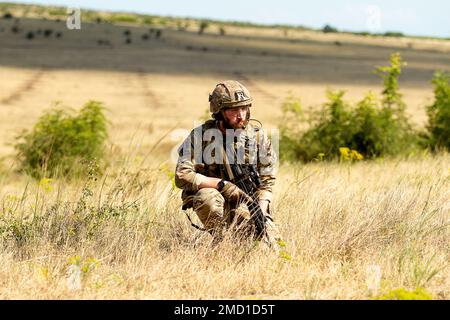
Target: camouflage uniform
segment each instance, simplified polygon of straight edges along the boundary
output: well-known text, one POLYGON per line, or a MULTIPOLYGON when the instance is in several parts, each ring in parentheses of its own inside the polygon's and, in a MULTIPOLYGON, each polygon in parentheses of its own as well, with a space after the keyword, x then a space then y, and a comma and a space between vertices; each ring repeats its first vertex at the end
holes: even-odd
MULTIPOLYGON (((215 232, 219 229, 233 226, 240 229, 251 216, 246 205, 242 203, 234 207, 227 202, 217 189, 211 188, 199 189, 199 174, 209 177, 224 178, 224 165, 213 163, 208 164, 202 163, 196 163, 193 151, 197 132, 200 139, 208 129, 218 130, 218 120, 208 120, 201 126, 193 130, 183 143, 179 150, 179 157, 176 169, 175 180, 176 186, 182 190, 183 209, 193 208, 207 230, 215 232)), ((274 224, 270 211, 270 203, 272 199, 272 191, 275 181, 276 157, 269 139, 261 128, 248 124, 245 129, 238 135, 234 145, 235 150, 244 150, 244 159, 247 164, 252 156, 247 141, 252 141, 256 143, 259 155, 256 162, 261 181, 261 185, 256 194, 257 201, 269 200, 269 208, 267 213, 267 227, 273 239, 279 239, 278 232, 274 224)), ((206 150, 212 142, 202 140, 201 150, 206 150)))

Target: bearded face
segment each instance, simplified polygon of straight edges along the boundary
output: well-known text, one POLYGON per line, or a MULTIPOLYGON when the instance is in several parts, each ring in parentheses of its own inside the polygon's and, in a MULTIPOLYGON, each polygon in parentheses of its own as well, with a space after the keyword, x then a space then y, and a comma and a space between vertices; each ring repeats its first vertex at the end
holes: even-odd
POLYGON ((245 126, 247 119, 247 115, 249 111, 249 110, 248 106, 241 106, 243 107, 239 107, 227 109, 223 111, 223 116, 225 124, 226 127, 234 129, 241 129, 245 128, 245 126))

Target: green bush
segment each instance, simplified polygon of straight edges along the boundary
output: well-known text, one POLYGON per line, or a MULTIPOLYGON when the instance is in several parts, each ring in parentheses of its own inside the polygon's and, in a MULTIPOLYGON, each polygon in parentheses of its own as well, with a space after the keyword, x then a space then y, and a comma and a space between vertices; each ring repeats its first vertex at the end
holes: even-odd
POLYGON ((336 33, 339 31, 336 28, 329 25, 325 25, 322 29, 322 32, 325 33, 336 33))
POLYGON ((198 34, 203 34, 205 30, 209 27, 209 23, 206 21, 201 21, 199 27, 198 34))
POLYGON ((301 149, 299 145, 300 141, 298 138, 302 133, 299 124, 304 123, 305 115, 300 99, 290 95, 284 102, 282 106, 283 117, 282 121, 282 125, 280 127, 280 134, 281 142, 279 146, 281 159, 285 160, 290 159, 299 159, 297 152, 301 149))
POLYGON ((154 23, 154 19, 150 17, 146 17, 142 19, 142 23, 146 25, 153 25, 154 23))
POLYGON ((289 119, 293 117, 293 110, 299 109, 295 105, 295 101, 289 100, 283 107, 284 120, 281 129, 281 140, 280 149, 283 160, 294 160, 311 161, 319 158, 332 160, 342 156, 342 148, 346 148, 360 154, 365 158, 372 158, 403 153, 409 151, 417 145, 417 136, 409 123, 404 111, 405 107, 398 86, 398 77, 401 72, 402 61, 399 54, 392 54, 391 59, 391 66, 377 68, 376 72, 382 76, 384 81, 383 99, 379 102, 374 94, 369 92, 356 106, 352 106, 344 101, 344 91, 327 91, 328 101, 321 110, 315 111, 305 118, 299 117, 299 110, 294 112, 294 119, 296 116, 297 128, 288 127, 289 119), (305 130, 298 130, 304 124, 308 124, 309 128, 305 130))
POLYGON ((437 150, 445 148, 450 152, 450 74, 447 73, 437 72, 432 81, 434 89, 435 100, 433 104, 427 107, 428 122, 427 126, 426 143, 432 150, 437 150))
POLYGON ((124 15, 119 14, 115 14, 110 18, 111 22, 116 23, 138 23, 139 21, 137 17, 133 15, 128 15, 122 14, 124 15))
POLYGON ((389 31, 383 34, 383 35, 387 37, 404 37, 404 34, 400 32, 395 32, 389 31))
POLYGON ((65 9, 63 8, 59 8, 60 7, 56 8, 49 8, 48 10, 48 14, 52 16, 59 16, 59 17, 63 16, 63 17, 67 15, 67 13, 65 9))
POLYGON ((40 118, 31 131, 24 131, 17 138, 16 148, 20 165, 20 169, 36 178, 73 174, 78 174, 82 168, 82 164, 94 159, 101 161, 104 151, 104 146, 107 136, 107 121, 103 112, 104 108, 100 102, 88 101, 76 115, 72 115, 63 110, 52 110, 47 112, 40 118))

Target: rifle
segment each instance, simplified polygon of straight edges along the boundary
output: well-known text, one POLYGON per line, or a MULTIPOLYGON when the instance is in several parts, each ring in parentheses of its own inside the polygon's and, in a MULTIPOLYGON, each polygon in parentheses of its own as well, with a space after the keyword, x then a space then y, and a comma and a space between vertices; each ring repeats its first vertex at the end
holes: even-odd
POLYGON ((256 164, 230 164, 228 160, 226 152, 223 152, 223 158, 225 169, 225 179, 232 182, 249 196, 253 200, 247 204, 251 216, 250 220, 253 221, 255 226, 257 239, 261 239, 264 235, 266 231, 266 223, 267 219, 262 210, 256 197, 256 192, 261 185, 261 180, 258 173, 256 164))

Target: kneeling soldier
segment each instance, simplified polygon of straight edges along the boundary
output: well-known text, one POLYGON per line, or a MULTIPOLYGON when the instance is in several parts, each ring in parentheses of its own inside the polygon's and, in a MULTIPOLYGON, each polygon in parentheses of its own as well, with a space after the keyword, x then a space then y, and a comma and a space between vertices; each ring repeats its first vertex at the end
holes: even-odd
POLYGON ((178 151, 179 155, 175 175, 176 186, 182 189, 183 210, 193 208, 205 228, 219 241, 222 237, 224 228, 232 227, 254 235, 256 239, 261 240, 274 249, 278 249, 277 243, 281 240, 270 211, 277 159, 270 140, 260 126, 250 123, 250 110, 252 99, 248 90, 238 81, 229 80, 218 84, 209 97, 212 118, 193 130, 180 147, 178 151))

